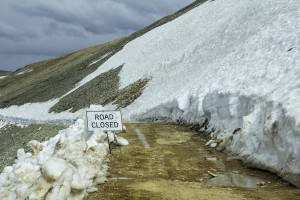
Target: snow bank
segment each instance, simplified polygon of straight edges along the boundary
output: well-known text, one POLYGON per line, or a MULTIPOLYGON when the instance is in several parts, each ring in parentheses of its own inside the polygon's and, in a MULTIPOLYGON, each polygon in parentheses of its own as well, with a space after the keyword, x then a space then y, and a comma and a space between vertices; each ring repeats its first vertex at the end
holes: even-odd
MULTIPOLYGON (((22 149, 18 149, 17 158, 13 166, 5 167, 2 174, 0 174, 0 199, 46 199, 50 200, 69 199, 82 199, 86 196, 87 192, 92 192, 97 190, 96 185, 105 181, 106 179, 105 175, 108 168, 104 160, 108 152, 107 135, 103 132, 99 131, 91 132, 86 130, 86 124, 83 116, 83 118, 77 120, 75 124, 64 130, 59 131, 57 135, 49 140, 41 143, 37 141, 29 141, 28 146, 32 148, 32 153, 27 153, 22 149)), ((123 146, 129 143, 123 138, 116 136, 116 142, 123 146)), ((114 138, 113 133, 109 133, 109 138, 114 138)), ((92 111, 100 107, 92 106, 92 111)))
POLYGON ((80 84, 84 84, 96 76, 109 70, 114 67, 124 64, 120 75, 121 89, 139 79, 151 77, 151 80, 141 95, 134 103, 123 110, 125 118, 134 120, 159 118, 174 121, 183 120, 189 123, 204 123, 205 119, 209 119, 209 130, 214 130, 212 136, 213 140, 212 145, 238 155, 257 167, 269 169, 300 187, 300 142, 299 138, 300 106, 300 57, 300 2, 296 0, 252 0, 219 0, 207 2, 169 23, 155 29, 127 44, 122 50, 110 58, 91 75, 86 77, 80 84))
POLYGON ((258 168, 268 170, 277 174, 295 185, 300 186, 300 130, 294 118, 288 115, 286 111, 280 103, 267 101, 261 97, 253 96, 245 96, 238 93, 233 94, 227 93, 213 92, 205 95, 204 99, 195 98, 195 95, 189 97, 190 102, 188 106, 182 107, 183 102, 176 100, 163 104, 151 109, 146 112, 132 116, 132 118, 142 120, 164 120, 174 122, 178 121, 193 124, 198 124, 203 125, 202 129, 210 133, 212 139, 206 144, 239 157, 249 164, 258 168), (206 122, 210 122, 205 127, 206 122), (202 104, 202 107, 197 107, 202 104))

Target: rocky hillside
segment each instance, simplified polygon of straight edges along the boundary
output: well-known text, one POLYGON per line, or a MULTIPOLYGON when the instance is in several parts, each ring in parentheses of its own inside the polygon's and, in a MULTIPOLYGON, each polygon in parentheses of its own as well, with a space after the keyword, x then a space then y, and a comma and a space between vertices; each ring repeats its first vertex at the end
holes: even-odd
POLYGON ((6 71, 4 71, 0 70, 0 76, 5 76, 10 74, 12 72, 6 71))
MULTIPOLYGON (((198 0, 188 6, 171 15, 167 16, 145 28, 130 35, 117 40, 74 52, 61 57, 32 64, 20 69, 13 73, 8 77, 0 81, 0 108, 4 108, 13 105, 22 105, 26 103, 43 102, 60 97, 68 92, 75 87, 78 82, 88 75, 94 72, 98 67, 123 48, 126 44, 155 28, 171 21, 192 9, 202 4, 206 0, 198 0)), ((60 112, 72 108, 72 112, 92 104, 99 104, 104 105, 108 103, 114 102, 121 107, 128 105, 139 96, 142 89, 149 79, 140 80, 123 90, 118 90, 119 79, 118 75, 123 66, 114 66, 120 68, 110 71, 105 74, 98 77, 77 91, 66 96, 56 105, 50 111, 60 112), (87 101, 79 100, 77 96, 84 96, 87 101), (101 93, 101 99, 97 98, 101 93)))

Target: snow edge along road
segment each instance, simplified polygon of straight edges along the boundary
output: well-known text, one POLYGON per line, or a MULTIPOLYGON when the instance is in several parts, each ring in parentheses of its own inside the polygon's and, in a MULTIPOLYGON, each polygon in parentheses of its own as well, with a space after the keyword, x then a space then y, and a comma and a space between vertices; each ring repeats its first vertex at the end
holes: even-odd
POLYGON ((224 93, 216 91, 206 94, 202 101, 194 94, 187 97, 190 100, 188 105, 184 105, 181 98, 160 105, 143 113, 135 114, 131 116, 131 120, 160 120, 170 122, 183 122, 189 124, 202 124, 207 123, 206 127, 201 128, 207 132, 211 132, 211 139, 210 146, 239 157, 245 162, 250 165, 260 169, 265 169, 275 173, 296 186, 300 187, 300 159, 298 155, 300 154, 300 132, 298 127, 294 118, 286 114, 286 110, 277 102, 267 101, 261 97, 236 94, 224 93))

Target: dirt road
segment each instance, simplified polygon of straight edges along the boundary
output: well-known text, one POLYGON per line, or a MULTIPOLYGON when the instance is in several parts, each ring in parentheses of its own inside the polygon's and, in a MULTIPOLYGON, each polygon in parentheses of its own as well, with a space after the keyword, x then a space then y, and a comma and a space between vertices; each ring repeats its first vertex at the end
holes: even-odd
POLYGON ((211 148, 205 146, 205 139, 195 132, 191 131, 184 127, 172 125, 163 125, 147 123, 132 123, 127 125, 127 132, 120 135, 126 138, 130 144, 124 147, 116 147, 112 149, 112 154, 110 158, 108 182, 99 186, 99 191, 89 195, 88 199, 177 199, 220 199, 224 200, 229 199, 295 199, 300 200, 300 190, 283 181, 276 176, 266 172, 249 168, 237 160, 227 157, 223 154, 211 148))

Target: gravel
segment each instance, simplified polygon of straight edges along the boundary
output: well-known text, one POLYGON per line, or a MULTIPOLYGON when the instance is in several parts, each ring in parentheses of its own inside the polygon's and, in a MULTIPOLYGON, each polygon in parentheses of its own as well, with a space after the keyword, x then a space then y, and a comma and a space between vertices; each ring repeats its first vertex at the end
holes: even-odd
POLYGON ((28 142, 32 140, 36 140, 41 142, 51 137, 55 136, 58 132, 60 130, 67 128, 67 125, 45 124, 35 124, 22 128, 15 125, 7 125, 1 128, 0 131, 0 171, 1 173, 5 166, 8 166, 13 164, 17 154, 17 150, 21 148, 28 152, 30 149, 26 146, 28 142))

